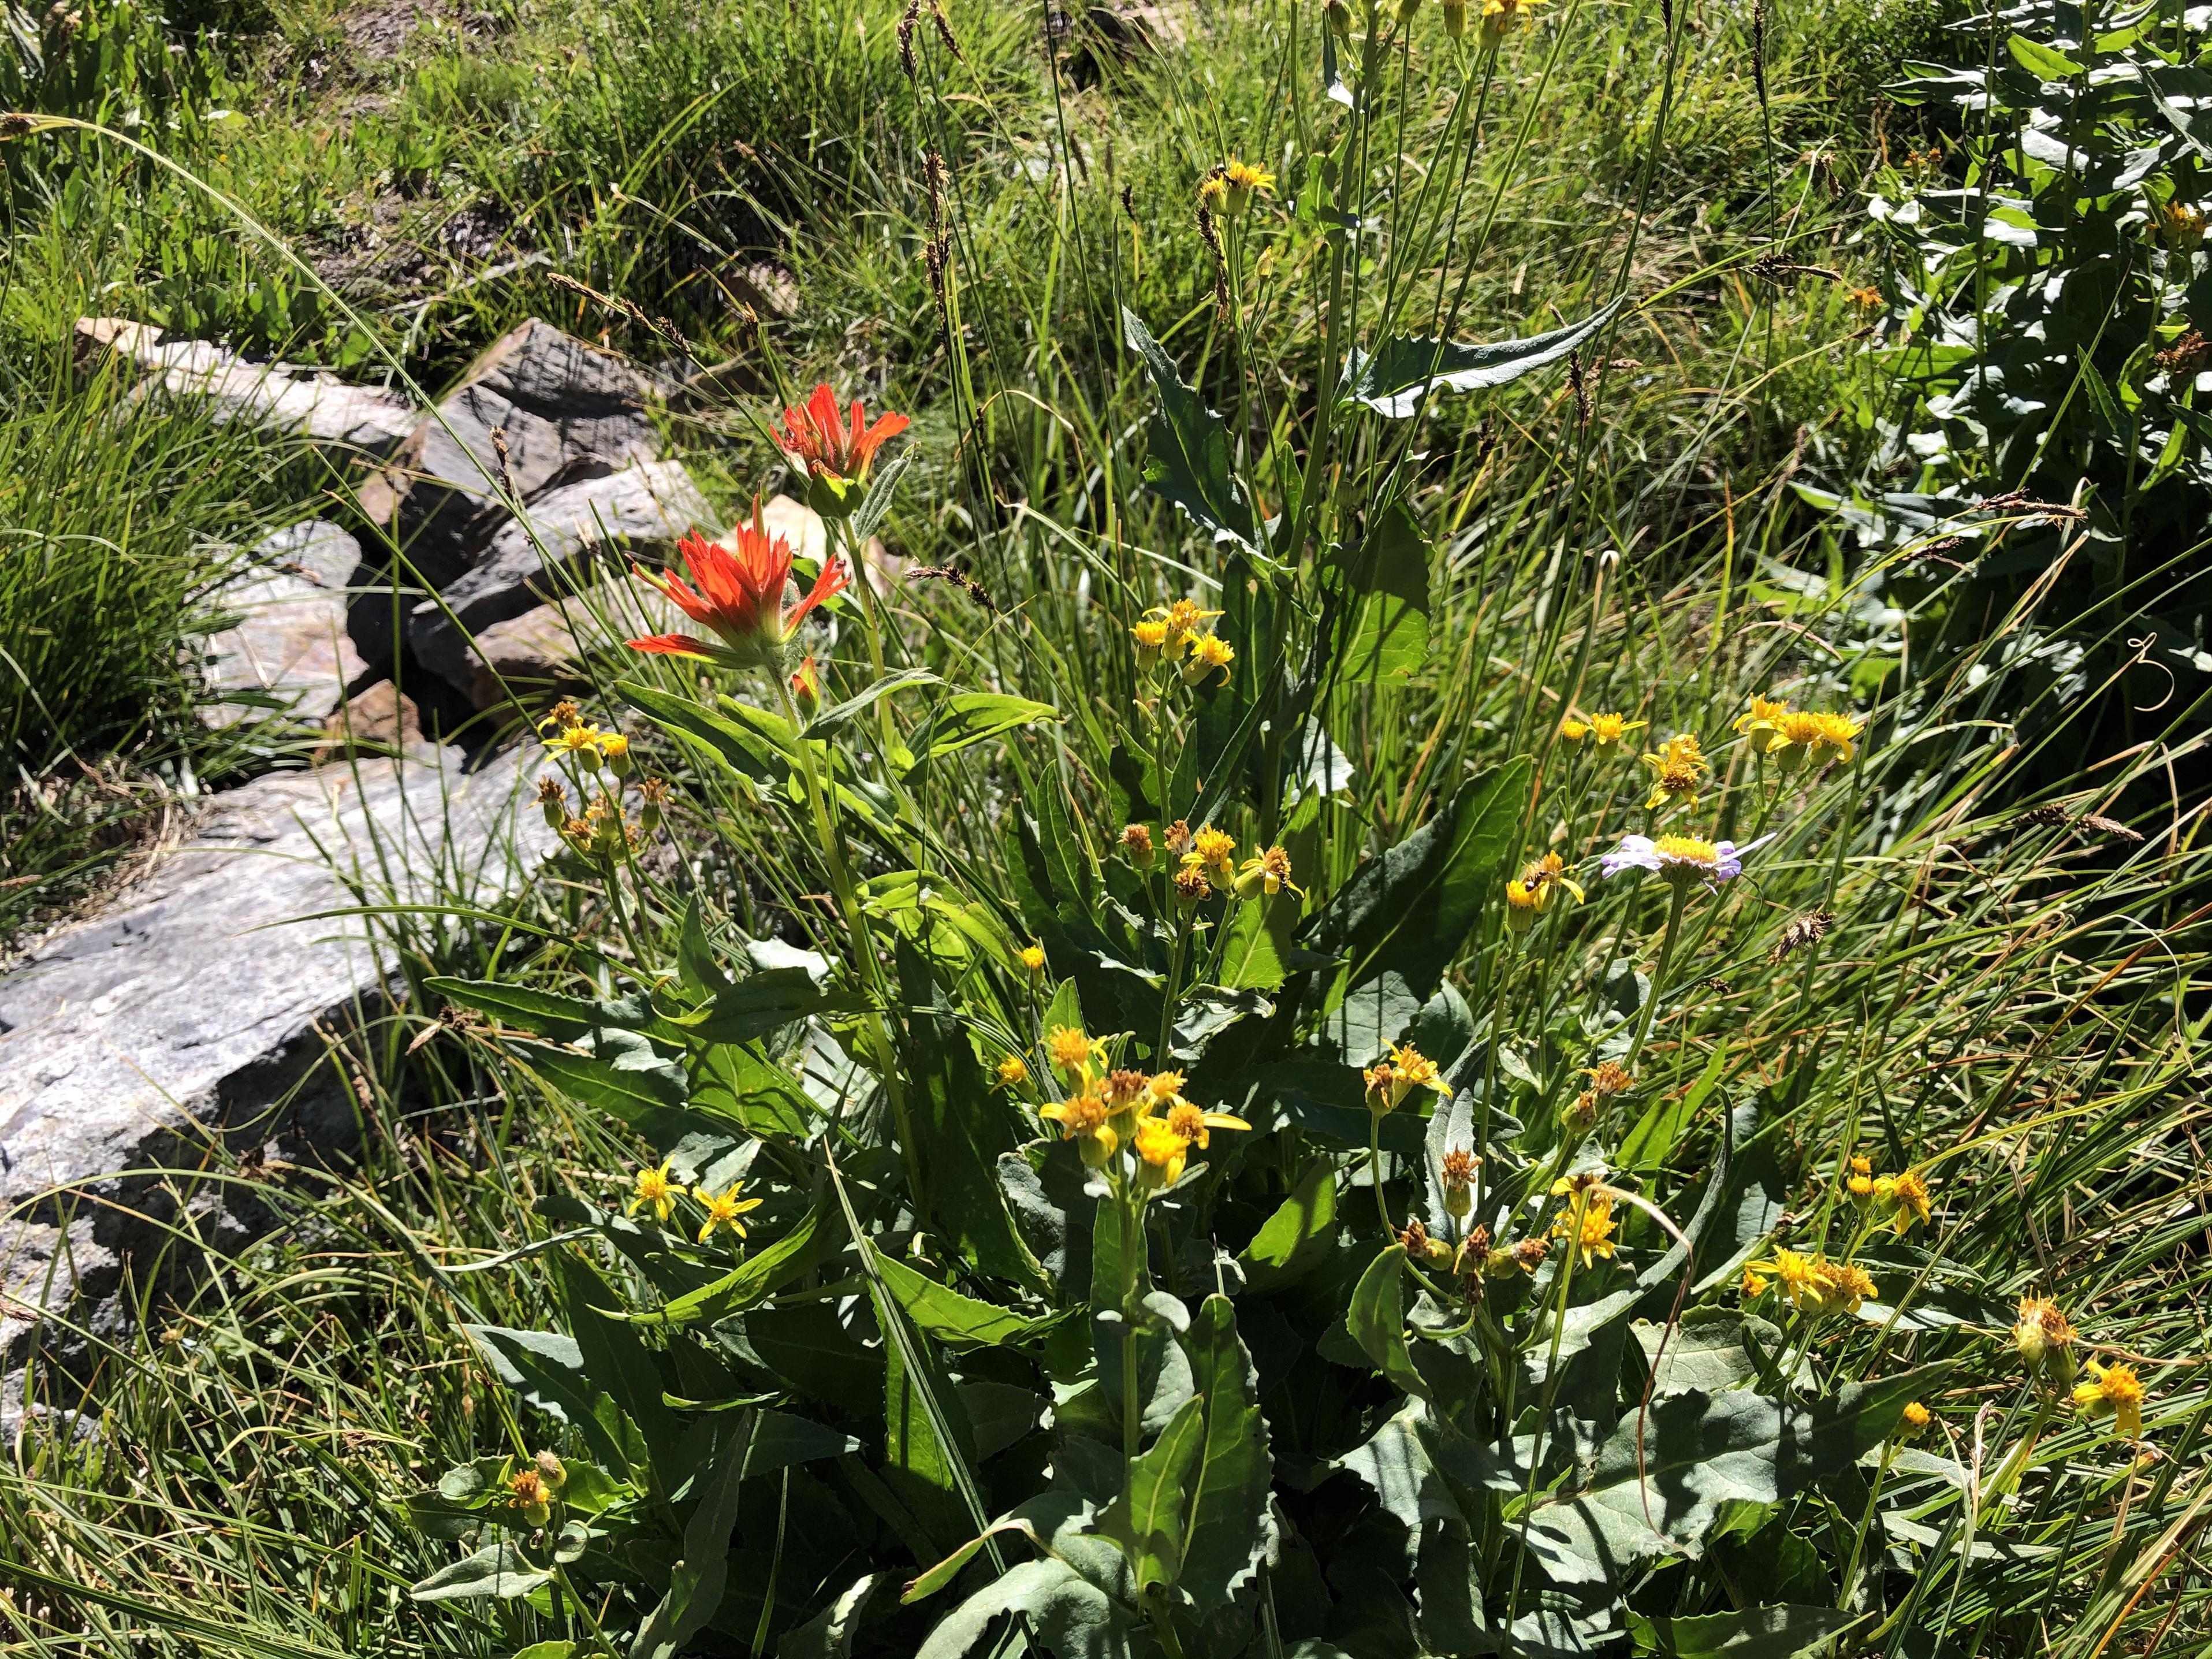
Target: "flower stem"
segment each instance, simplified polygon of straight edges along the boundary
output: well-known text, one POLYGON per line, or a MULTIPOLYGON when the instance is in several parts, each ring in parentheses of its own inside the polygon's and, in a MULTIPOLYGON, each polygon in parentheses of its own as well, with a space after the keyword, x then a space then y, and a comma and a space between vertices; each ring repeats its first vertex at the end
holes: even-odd
POLYGON ((1657 963, 1635 1036, 1622 1066, 1632 1073, 1649 1034, 1667 978, 1688 896, 1688 883, 1673 882, 1670 907, 1657 963))
POLYGON ((1387 1207, 1380 1158, 1379 1131, 1381 1116, 1370 1109, 1369 1164, 1371 1184, 1386 1243, 1397 1234, 1387 1207))

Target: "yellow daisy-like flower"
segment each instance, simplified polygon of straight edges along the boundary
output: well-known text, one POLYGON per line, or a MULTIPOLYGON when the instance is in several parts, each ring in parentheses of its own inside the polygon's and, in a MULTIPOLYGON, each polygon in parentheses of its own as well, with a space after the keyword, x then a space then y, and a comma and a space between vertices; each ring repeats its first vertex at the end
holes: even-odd
POLYGON ((1899 1175, 1875 1177, 1871 1183, 1873 1201, 1891 1210, 1894 1231, 1900 1236, 1907 1235, 1914 1226, 1929 1221, 1932 1212, 1932 1200, 1927 1182, 1917 1170, 1907 1170, 1899 1175))
POLYGON ((1134 1146, 1140 1164, 1139 1176, 1149 1187, 1163 1187, 1172 1184, 1183 1173, 1190 1140, 1165 1119, 1148 1116, 1140 1118, 1136 1124, 1134 1146))
POLYGON ((2106 1364, 2092 1358, 2087 1364, 2089 1377, 2075 1385, 2072 1396, 2076 1407, 2093 1416, 2113 1413, 2117 1432, 2131 1441, 2142 1437, 2142 1407, 2147 1393, 2134 1366, 2124 1364, 2106 1364))
POLYGON ((1006 1089, 1017 1087, 1029 1081, 1030 1073, 1025 1060, 1019 1054, 1010 1054, 1000 1061, 996 1068, 996 1085, 1006 1089))
POLYGON ((1615 1222, 1613 1218, 1613 1196, 1601 1188, 1582 1194, 1578 1202, 1556 1220, 1551 1230, 1551 1237, 1568 1241, 1568 1249, 1579 1252, 1582 1266, 1588 1270, 1597 1258, 1611 1258, 1614 1254, 1615 1222))
POLYGON ((1622 741, 1628 732, 1644 727, 1648 723, 1641 720, 1629 721, 1622 714, 1601 713, 1592 717, 1589 726, 1594 744, 1601 749, 1608 749, 1622 741))
POLYGON ((1388 1058, 1364 1070, 1363 1076, 1370 1109, 1380 1116, 1397 1109, 1415 1088, 1436 1086, 1440 1074, 1435 1063, 1410 1044, 1393 1045, 1388 1058))
POLYGON ((1197 192, 1201 207, 1217 215, 1226 211, 1228 187, 1224 171, 1218 168, 1207 173, 1200 180, 1197 192))
POLYGON ((593 765, 600 759, 605 735, 588 723, 580 722, 565 726, 552 737, 544 740, 544 747, 556 754, 583 759, 593 765))
POLYGON ((682 1192, 681 1184, 673 1178, 671 1170, 672 1160, 666 1160, 656 1169, 641 1169, 635 1176, 633 1196, 626 1212, 635 1216, 641 1207, 650 1206, 659 1222, 665 1223, 670 1218, 676 1197, 682 1192))
POLYGON ((742 1240, 748 1231, 740 1217, 762 1206, 762 1199, 740 1199, 742 1182, 735 1182, 718 1194, 703 1186, 694 1188, 692 1195, 705 1207, 705 1219, 697 1234, 697 1242, 704 1245, 717 1229, 725 1230, 742 1240))
POLYGON ((1255 196, 1271 194, 1276 183, 1275 175, 1259 167, 1232 158, 1223 171, 1225 210, 1231 216, 1240 216, 1249 210, 1255 196))
POLYGON ((1740 736, 1754 737, 1772 732, 1779 718, 1790 711, 1787 699, 1777 698, 1770 699, 1754 695, 1751 699, 1749 710, 1736 720, 1733 728, 1740 736))
POLYGON ((1519 884, 1534 897, 1536 909, 1540 912, 1547 907, 1551 889, 1559 888, 1572 895, 1577 902, 1586 902, 1587 895, 1580 884, 1565 872, 1567 867, 1559 854, 1548 851, 1541 858, 1527 863, 1519 878, 1519 884))
POLYGON ((1212 876, 1224 882, 1231 882, 1236 872, 1234 857, 1237 843, 1233 837, 1218 830, 1209 827, 1197 830, 1193 838, 1191 852, 1186 856, 1194 859, 1212 876))
POLYGON ((1681 805, 1695 810, 1702 781, 1712 771, 1694 734, 1684 733, 1668 739, 1658 750, 1643 756, 1643 761, 1654 770, 1653 787, 1645 804, 1647 811, 1657 811, 1681 805))
POLYGON ((1148 666, 1160 661, 1168 649, 1170 637, 1169 624, 1163 619, 1147 617, 1131 626, 1130 631, 1139 661, 1148 666))
POLYGON ((1120 1146, 1120 1133, 1109 1124, 1110 1112, 1104 1100, 1096 1094, 1087 1091, 1040 1109, 1039 1117, 1060 1123, 1064 1139, 1079 1141, 1079 1152, 1086 1164, 1094 1169, 1104 1166, 1120 1146))
POLYGON ((550 1495, 545 1480, 538 1469, 532 1466, 517 1472, 508 1480, 509 1505, 520 1512, 526 1524, 534 1527, 544 1525, 550 1517, 550 1495))
POLYGON ((1540 890, 1531 890, 1519 878, 1509 878, 1506 885, 1507 923, 1510 929, 1516 933, 1526 933, 1533 927, 1546 903, 1546 895, 1540 890))
POLYGON ((1210 1145, 1210 1133, 1216 1129, 1249 1131, 1251 1127, 1247 1121, 1231 1114, 1205 1111, 1188 1101, 1178 1098, 1168 1109, 1164 1120, 1170 1129, 1183 1136, 1187 1142, 1206 1150, 1210 1145))
POLYGON ((1856 1313, 1862 1303, 1877 1294, 1872 1278, 1855 1264, 1831 1261, 1823 1255, 1780 1249, 1772 1259, 1748 1263, 1744 1291, 1748 1297, 1761 1294, 1770 1282, 1778 1286, 1792 1307, 1816 1316, 1833 1312, 1856 1313), (1753 1279, 1759 1280, 1759 1289, 1751 1289, 1753 1279))
POLYGON ((1046 953, 1041 946, 1033 945, 1021 949, 1018 953, 1018 959, 1024 969, 1034 974, 1042 972, 1046 965, 1046 953))
POLYGON ((1848 763, 1854 757, 1856 742, 1863 726, 1853 715, 1791 710, 1779 714, 1774 720, 1764 750, 1787 773, 1808 763, 1817 767, 1833 758, 1848 763))
POLYGON ((1565 741, 1579 744, 1592 730, 1587 722, 1570 717, 1563 720, 1559 729, 1560 737, 1565 741))
POLYGON ((1537 0, 1483 0, 1479 41, 1486 48, 1494 46, 1523 21, 1531 18, 1537 0))
POLYGON ((1237 897, 1248 900, 1262 894, 1273 897, 1285 889, 1301 897, 1304 891, 1292 881, 1291 860, 1285 849, 1278 844, 1246 860, 1237 872, 1232 885, 1237 897))
POLYGON ((1754 1299, 1764 1295, 1771 1286, 1771 1281, 1766 1276, 1747 1268, 1744 1273, 1741 1286, 1741 1295, 1747 1299, 1754 1299))
POLYGON ((1234 648, 1216 635, 1206 634, 1194 640, 1180 669, 1184 680, 1194 686, 1203 684, 1216 670, 1221 673, 1225 684, 1236 655, 1234 648))
POLYGON ((1104 1042, 1091 1038, 1080 1027, 1055 1025, 1047 1033, 1046 1049, 1054 1064, 1063 1072, 1079 1078, 1087 1084, 1094 1074, 1094 1066, 1104 1058, 1104 1042))
POLYGON ((1933 1422, 1933 1413, 1921 1401, 1912 1401, 1905 1406, 1900 1414, 1905 1433, 1917 1433, 1927 1428, 1933 1422))

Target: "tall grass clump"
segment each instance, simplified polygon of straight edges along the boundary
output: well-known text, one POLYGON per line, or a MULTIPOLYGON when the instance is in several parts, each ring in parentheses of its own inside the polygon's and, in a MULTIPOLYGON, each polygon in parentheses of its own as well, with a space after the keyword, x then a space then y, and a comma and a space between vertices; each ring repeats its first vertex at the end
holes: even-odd
MULTIPOLYGON (((1861 441, 1832 422, 1876 304, 1854 297, 1820 38, 1801 86, 1765 7, 1721 28, 1677 7, 1336 5, 1192 17, 1132 56, 1067 26, 1024 121, 971 121, 977 45, 924 0, 893 22, 921 147, 872 173, 878 219, 792 247, 801 291, 905 296, 848 342, 818 319, 758 333, 765 393, 703 422, 732 473, 804 493, 829 526, 819 562, 745 524, 648 576, 689 617, 538 723, 559 864, 503 915, 470 907, 401 945, 409 995, 346 1056, 371 1134, 357 1173, 231 1170, 290 1224, 191 1302, 105 1347, 100 1433, 28 1432, 5 1488, 26 1642, 520 1655, 1338 1655, 2116 1652, 2205 1638, 2199 1176, 2205 805, 2171 708, 2114 748, 2037 676, 2027 643, 2066 620, 2049 583, 2008 595, 1935 662, 1913 654, 1954 596, 1871 591, 1797 483, 1861 441), (926 563, 895 571, 866 550, 878 532, 926 563)), ((45 1372, 43 1401, 83 1403, 82 1380, 45 1372)))

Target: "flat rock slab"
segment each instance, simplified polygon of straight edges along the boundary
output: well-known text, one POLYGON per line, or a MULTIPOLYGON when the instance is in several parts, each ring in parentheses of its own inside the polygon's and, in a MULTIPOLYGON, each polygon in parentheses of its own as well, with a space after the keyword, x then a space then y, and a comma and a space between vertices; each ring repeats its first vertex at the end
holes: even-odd
POLYGON ((276 434, 348 447, 380 456, 391 453, 416 426, 420 411, 404 398, 372 388, 352 386, 316 371, 277 362, 252 362, 207 341, 168 339, 159 327, 114 318, 85 318, 75 325, 77 360, 88 368, 115 357, 144 377, 137 395, 154 393, 204 403, 219 422, 243 422, 276 434))
POLYGON ((106 912, 60 935, 0 981, 0 1362, 14 1368, 43 1313, 79 1290, 93 1302, 112 1292, 125 1254, 160 1237, 148 1169, 200 1169, 215 1136, 240 1147, 274 1144, 294 1161, 356 1141, 355 1098, 330 1054, 334 1041, 383 1000, 392 969, 374 949, 363 919, 326 915, 359 903, 332 866, 361 871, 373 902, 482 902, 514 889, 553 851, 555 839, 528 801, 530 757, 508 755, 465 775, 458 751, 425 747, 414 754, 270 775, 218 797, 197 835, 106 912), (396 891, 376 872, 396 871, 396 891))
POLYGON ((256 545, 245 568, 213 601, 220 610, 239 613, 238 623, 209 639, 211 701, 200 710, 208 725, 223 727, 262 713, 318 724, 342 706, 349 685, 364 675, 367 667, 347 632, 348 586, 361 559, 356 538, 337 526, 313 521, 279 531, 256 545), (234 700, 240 693, 252 696, 252 702, 234 700))
POLYGON ((493 624, 476 634, 468 648, 472 704, 477 710, 490 710, 517 698, 530 703, 551 692, 579 690, 589 683, 583 669, 584 658, 595 650, 616 650, 629 638, 696 628, 665 595, 627 577, 606 580, 560 601, 540 605, 518 617, 493 624))

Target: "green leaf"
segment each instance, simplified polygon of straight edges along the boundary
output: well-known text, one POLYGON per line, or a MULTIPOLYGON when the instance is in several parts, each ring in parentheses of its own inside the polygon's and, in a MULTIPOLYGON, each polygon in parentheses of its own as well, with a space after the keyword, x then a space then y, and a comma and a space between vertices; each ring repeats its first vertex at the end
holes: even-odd
POLYGON ((780 1240, 748 1257, 736 1267, 712 1283, 667 1302, 658 1312, 634 1316, 635 1322, 682 1324, 703 1320, 718 1320, 756 1304, 781 1284, 815 1264, 820 1255, 834 1247, 822 1235, 821 1225, 829 1200, 825 1198, 780 1240))
POLYGON ((439 975, 426 981, 426 988, 445 1002, 477 1010, 504 1024, 562 1042, 607 1022, 599 1005, 589 1000, 502 981, 479 981, 439 975))
POLYGON ((1273 991, 1285 981, 1301 908, 1296 896, 1285 891, 1271 898, 1262 894, 1237 902, 1227 926, 1218 983, 1225 988, 1273 991))
POLYGON ((1622 1140, 1616 1154, 1616 1164, 1624 1170, 1659 1169, 1680 1136, 1718 1085, 1725 1064, 1726 1045, 1724 1040, 1714 1051, 1696 1083, 1679 1098, 1655 1100, 1622 1140))
POLYGON ((1060 720, 1062 717, 1051 705, 1001 693, 967 692, 951 695, 933 712, 915 744, 924 760, 933 760, 1027 726, 1060 720))
POLYGON ((1182 1340, 1205 1413, 1205 1433, 1191 1504, 1188 1535, 1177 1584, 1203 1614, 1226 1605, 1258 1570, 1273 1539, 1268 1497, 1273 1468, 1267 1425, 1259 1405, 1257 1371, 1238 1334, 1234 1304, 1218 1294, 1206 1297, 1182 1340))
POLYGON ((958 1349, 1010 1345, 1042 1336, 1056 1321, 1034 1321, 1001 1306, 976 1300, 942 1285, 890 1257, 878 1255, 878 1267, 884 1283, 915 1324, 936 1339, 958 1349))
MULTIPOLYGON (((1635 1321, 1630 1328, 1643 1352, 1647 1366, 1657 1364, 1652 1390, 1655 1399, 1696 1389, 1712 1395, 1755 1378, 1760 1370, 1757 1358, 1745 1341, 1746 1318, 1723 1310, 1692 1310, 1674 1330, 1653 1322, 1635 1321)), ((1757 1322, 1771 1337, 1779 1338, 1776 1328, 1757 1322)))
POLYGON ((635 681, 623 681, 617 689, 625 700, 670 733, 725 762, 734 769, 763 783, 781 784, 794 765, 794 742, 788 723, 775 714, 726 701, 724 713, 635 681))
POLYGON ((1425 537, 1403 503, 1394 503, 1371 520, 1364 537, 1334 556, 1331 567, 1349 602, 1346 641, 1337 663, 1340 677, 1347 683, 1361 684, 1411 676, 1425 660, 1429 641, 1431 550, 1425 537))
POLYGON ((936 1626, 915 1654, 915 1659, 964 1659, 1005 1613, 1025 1613, 1036 1638, 1058 1659, 1110 1659, 1125 1650, 1121 1633, 1125 1623, 1103 1592, 1058 1558, 1020 1564, 971 1596, 936 1626))
MULTIPOLYGON (((949 1540, 969 1534, 981 1518, 971 1513, 963 1499, 958 1470, 968 1449, 945 1442, 938 1423, 956 1436, 962 1428, 950 1385, 922 1343, 916 1345, 919 1370, 909 1369, 904 1345, 894 1339, 892 1322, 901 1316, 884 1292, 870 1286, 878 1324, 884 1330, 886 1451, 878 1477, 931 1542, 933 1553, 943 1553, 949 1540)), ((889 1263, 878 1254, 875 1262, 879 1269, 889 1263)))
POLYGON ((557 1261, 568 1325, 577 1347, 581 1374, 605 1390, 635 1425, 656 1460, 656 1472, 664 1487, 673 1489, 685 1473, 669 1461, 681 1437, 681 1425, 664 1402, 666 1384, 657 1358, 629 1323, 599 1310, 620 1307, 621 1297, 587 1262, 574 1255, 562 1255, 557 1261))
POLYGON ((820 709, 805 727, 804 735, 810 739, 825 738, 846 726, 882 697, 901 690, 942 683, 938 674, 926 669, 908 668, 886 676, 839 702, 820 709))
POLYGON ((1358 987, 1387 959, 1416 996, 1426 998, 1469 933, 1484 904, 1496 896, 1492 874, 1516 845, 1528 794, 1531 763, 1524 757, 1470 779, 1443 810, 1403 841, 1361 866, 1309 928, 1316 948, 1347 959, 1344 983, 1358 987))
POLYGON ((1830 1607, 1778 1604, 1698 1617, 1650 1618, 1632 1611, 1628 1617, 1639 1646, 1678 1659, 1791 1659, 1822 1644, 1863 1617, 1830 1607))
POLYGON ((516 1651, 511 1659, 575 1659, 580 1651, 579 1644, 573 1641, 556 1638, 535 1643, 516 1651))
POLYGON ((1175 1413, 1150 1449, 1129 1462, 1123 1491, 1099 1518, 1094 1531, 1120 1546, 1129 1559, 1139 1592, 1155 1584, 1174 1584, 1180 1576, 1186 1539, 1185 1513, 1191 1480, 1198 1470, 1206 1437, 1201 1401, 1194 1395, 1175 1413))
POLYGON ((885 1572, 870 1572, 854 1582, 814 1618, 783 1634, 776 1649, 777 1659, 848 1659, 870 1599, 892 1576, 885 1572))
POLYGON ((1249 549, 1257 545, 1251 502, 1233 472, 1231 447, 1224 423, 1182 379, 1170 359, 1133 311, 1123 309, 1126 343, 1142 358, 1160 402, 1147 429, 1148 448, 1144 477, 1148 486, 1210 533, 1216 543, 1234 542, 1249 549))
POLYGON ((793 966, 754 972, 716 997, 709 1012, 690 1029, 697 1037, 712 1043, 738 1043, 752 1040, 813 1014, 827 1012, 853 1012, 858 1006, 856 999, 823 991, 806 968, 793 966))
POLYGON ((507 1039, 504 1046, 532 1073, 562 1094, 636 1127, 648 1124, 659 1114, 685 1105, 689 1085, 681 1068, 656 1054, 643 1038, 628 1031, 601 1031, 599 1047, 605 1053, 585 1054, 527 1039, 507 1039))
POLYGON ((999 1520, 907 1583, 899 1599, 902 1606, 926 1599, 948 1585, 993 1536, 1011 1532, 1022 1533, 1041 1549, 1044 1547, 1030 1520, 1020 1516, 1011 1516, 999 1520))
POLYGON ((513 1540, 501 1540, 438 1571, 413 1585, 409 1592, 414 1600, 424 1601, 491 1597, 510 1598, 524 1595, 552 1580, 550 1572, 531 1565, 513 1540))
POLYGON ((859 1452, 863 1445, 857 1438, 793 1414, 762 1408, 750 1413, 743 1467, 745 1478, 754 1478, 777 1471, 791 1465, 859 1452))
POLYGON ((1294 1189, 1263 1225, 1238 1258, 1249 1289, 1263 1292, 1286 1285, 1328 1257, 1334 1248, 1337 1231, 1334 1167, 1329 1159, 1316 1158, 1310 1162, 1294 1189))
POLYGON ((617 1468, 628 1466, 623 1447, 599 1421, 592 1409, 592 1386, 588 1379, 579 1343, 566 1334, 465 1323, 460 1326, 497 1378, 526 1402, 580 1431, 597 1460, 617 1468))
POLYGON ((2082 66, 2052 47, 2016 33, 2010 35, 2007 43, 2008 52, 2015 63, 2044 81, 2062 81, 2083 74, 2082 66))
POLYGON ((1381 1251, 1363 1274, 1355 1287, 1345 1318, 1346 1326, 1358 1346, 1389 1382, 1406 1394, 1426 1398, 1429 1388, 1413 1363, 1404 1331, 1403 1291, 1406 1252, 1403 1243, 1393 1243, 1381 1251))
POLYGON ((747 1473, 752 1443, 750 1433, 741 1443, 733 1432, 718 1433, 716 1449, 696 1482, 696 1504, 684 1529, 684 1556, 671 1570, 669 1589, 635 1636, 630 1651, 631 1659, 671 1659, 707 1625, 720 1606, 726 1587, 731 1534, 736 1520, 740 1486, 747 1473))
POLYGON ((1397 336, 1382 342, 1371 356, 1355 352, 1346 374, 1346 401, 1361 404, 1391 419, 1405 419, 1418 414, 1430 389, 1461 392, 1498 386, 1560 359, 1609 323, 1623 302, 1616 300, 1580 322, 1524 338, 1470 345, 1418 336, 1397 336))

